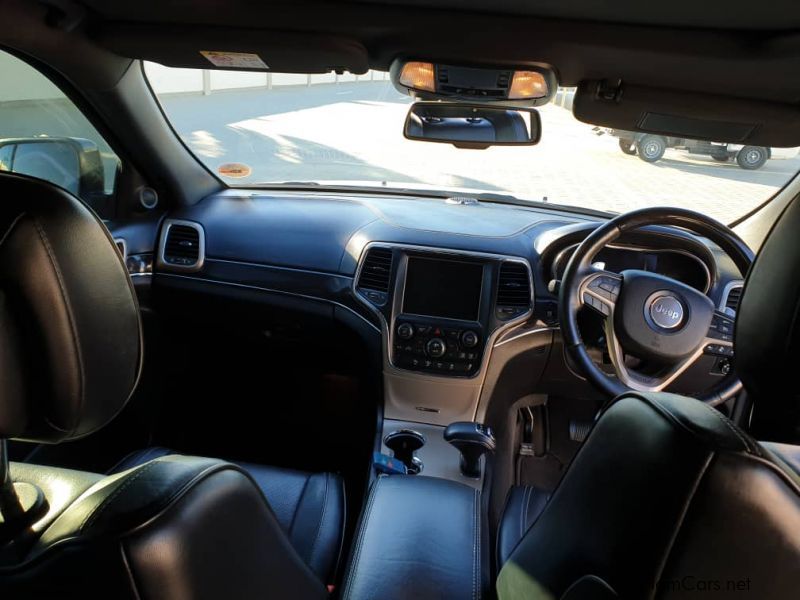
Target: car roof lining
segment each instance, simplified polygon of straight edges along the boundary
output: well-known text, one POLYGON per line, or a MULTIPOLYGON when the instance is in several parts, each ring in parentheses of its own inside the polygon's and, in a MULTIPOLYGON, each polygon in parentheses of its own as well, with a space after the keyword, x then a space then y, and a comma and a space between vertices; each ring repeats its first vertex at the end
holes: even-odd
POLYGON ((715 95, 721 102, 747 100, 777 104, 786 108, 779 113, 792 121, 800 99, 800 60, 800 4, 768 3, 754 22, 765 26, 726 30, 724 26, 744 26, 730 14, 748 15, 754 11, 736 11, 728 1, 711 28, 699 29, 698 24, 710 26, 711 9, 703 2, 687 11, 682 23, 692 23, 682 28, 654 26, 653 22, 674 23, 675 6, 648 9, 626 0, 618 5, 600 22, 592 17, 596 2, 585 0, 568 2, 559 10, 550 0, 529 6, 517 0, 504 0, 491 4, 470 0, 463 5, 472 10, 449 8, 453 0, 435 0, 420 13, 420 0, 347 2, 229 0, 222 11, 218 2, 179 0, 164 3, 151 0, 108 2, 85 0, 79 4, 69 0, 12 1, 0 28, 0 42, 29 53, 66 74, 79 87, 98 90, 114 87, 132 58, 143 58, 168 65, 200 68, 211 65, 199 54, 201 50, 256 52, 276 71, 318 72, 337 65, 358 73, 368 68, 387 70, 396 57, 419 58, 451 63, 514 66, 534 63, 552 65, 562 86, 576 86, 584 80, 622 81, 625 85, 680 93, 715 95), (572 20, 541 17, 545 15, 572 15, 572 20), (37 25, 20 27, 18 17, 23 14, 27 22, 37 25), (42 3, 51 5, 49 16, 42 3), (778 7, 785 9, 778 21, 778 7))

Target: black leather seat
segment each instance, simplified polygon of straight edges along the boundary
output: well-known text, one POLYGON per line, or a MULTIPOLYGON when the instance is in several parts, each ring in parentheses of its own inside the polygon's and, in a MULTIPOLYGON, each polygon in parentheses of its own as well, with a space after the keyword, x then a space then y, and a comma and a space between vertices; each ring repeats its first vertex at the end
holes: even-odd
POLYGON ((49 445, 86 436, 103 427, 123 408, 137 383, 142 363, 142 335, 136 296, 122 260, 110 236, 96 216, 72 196, 46 182, 0 172, 0 444, 0 598, 104 598, 148 600, 154 598, 325 598, 328 594, 322 575, 336 562, 344 509, 339 479, 333 476, 301 474, 189 456, 130 457, 129 469, 107 476, 39 465, 6 463, 7 438, 49 445))
POLYGON ((507 560, 519 542, 538 518, 544 509, 550 497, 547 491, 531 486, 514 486, 508 492, 502 518, 498 526, 496 549, 496 561, 499 569, 507 560))
MULTIPOLYGON (((617 398, 600 417, 553 494, 520 541, 505 555, 515 534, 527 527, 531 512, 525 491, 513 490, 501 528, 502 565, 496 584, 499 600, 559 598, 567 600, 613 598, 755 597, 762 600, 795 598, 800 587, 800 446, 757 442, 712 407, 697 400, 666 393, 627 393, 617 398)), ((800 351, 800 201, 794 200, 775 224, 747 276, 736 324, 736 371, 755 404, 755 414, 774 426, 770 430, 797 440, 800 435, 800 401, 797 362, 800 351)))
MULTIPOLYGON (((298 554, 323 582, 333 583, 342 543, 342 534, 344 526, 345 500, 343 480, 337 475, 329 473, 310 473, 251 463, 231 461, 250 475, 262 491, 281 527, 298 554)), ((177 454, 167 448, 151 447, 130 454, 108 472, 114 474, 139 466, 157 458, 177 454)))

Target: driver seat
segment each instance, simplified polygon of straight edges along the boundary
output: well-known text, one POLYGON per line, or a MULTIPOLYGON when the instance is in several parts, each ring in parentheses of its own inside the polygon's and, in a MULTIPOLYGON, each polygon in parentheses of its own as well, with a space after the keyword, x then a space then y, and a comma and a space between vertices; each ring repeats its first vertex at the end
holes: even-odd
MULTIPOLYGON (((713 408, 694 399, 671 394, 630 392, 620 396, 604 411, 550 500, 519 490, 512 492, 500 529, 498 553, 502 563, 496 585, 500 600, 638 598, 725 598, 746 594, 764 600, 795 597, 800 585, 800 446, 756 441, 713 408)), ((787 439, 798 440, 800 405, 795 363, 800 353, 800 248, 800 203, 795 199, 785 211, 766 240, 747 277, 736 324, 736 370, 756 408, 756 415, 787 439)))

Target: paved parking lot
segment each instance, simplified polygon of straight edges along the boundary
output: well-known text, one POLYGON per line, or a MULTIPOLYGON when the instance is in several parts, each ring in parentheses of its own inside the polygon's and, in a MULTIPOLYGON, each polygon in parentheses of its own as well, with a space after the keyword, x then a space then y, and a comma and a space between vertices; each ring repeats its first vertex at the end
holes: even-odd
POLYGON ((442 188, 467 188, 510 193, 519 197, 619 212, 643 206, 674 205, 698 210, 728 222, 766 200, 800 169, 800 158, 770 161, 759 171, 744 171, 733 162, 721 164, 704 157, 691 157, 683 151, 669 150, 663 160, 651 165, 621 152, 614 137, 597 135, 590 126, 576 121, 568 110, 551 105, 541 108, 543 127, 542 141, 538 146, 461 150, 448 145, 407 141, 401 132, 409 101, 387 82, 361 83, 221 92, 210 95, 165 96, 162 101, 176 127, 197 154, 214 170, 226 162, 246 163, 253 171, 246 179, 228 180, 229 184, 276 181, 362 181, 390 185, 427 184, 442 188))

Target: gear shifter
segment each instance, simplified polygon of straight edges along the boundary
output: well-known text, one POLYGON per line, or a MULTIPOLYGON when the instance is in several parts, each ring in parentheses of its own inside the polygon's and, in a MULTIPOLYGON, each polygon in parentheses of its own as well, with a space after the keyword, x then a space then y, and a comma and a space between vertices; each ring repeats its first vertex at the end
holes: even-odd
POLYGON ((444 432, 444 439, 458 449, 461 454, 460 465, 462 474, 468 477, 477 478, 481 476, 480 458, 486 453, 493 453, 497 444, 491 428, 477 422, 456 422, 448 425, 444 432))

